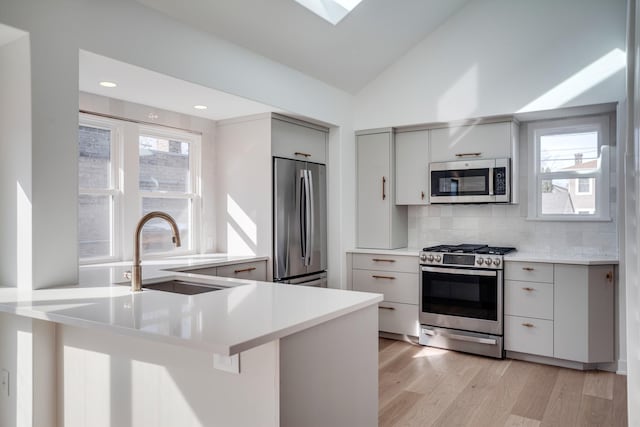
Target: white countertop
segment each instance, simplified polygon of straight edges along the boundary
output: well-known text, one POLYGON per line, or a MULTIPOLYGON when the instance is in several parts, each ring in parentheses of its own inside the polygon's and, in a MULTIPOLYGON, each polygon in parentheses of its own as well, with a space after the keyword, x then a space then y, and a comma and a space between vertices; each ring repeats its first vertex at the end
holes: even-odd
POLYGON ((133 294, 127 285, 114 284, 122 281, 122 273, 130 267, 130 263, 80 267, 80 285, 37 290, 19 290, 15 288, 0 288, 0 311, 75 326, 98 328, 116 333, 185 346, 225 355, 232 355, 320 324, 382 301, 382 295, 378 294, 270 283, 172 272, 165 269, 197 265, 208 266, 223 265, 244 260, 263 260, 268 258, 242 257, 198 256, 143 262, 143 278, 145 283, 173 277, 197 279, 208 284, 224 286, 228 289, 194 295, 185 295, 149 290, 133 294))
POLYGON ((561 255, 548 253, 529 253, 517 251, 504 256, 504 261, 540 262, 563 264, 594 265, 601 265, 618 264, 619 260, 617 255, 608 254, 598 255, 586 255, 582 254, 578 255, 565 254, 561 255))

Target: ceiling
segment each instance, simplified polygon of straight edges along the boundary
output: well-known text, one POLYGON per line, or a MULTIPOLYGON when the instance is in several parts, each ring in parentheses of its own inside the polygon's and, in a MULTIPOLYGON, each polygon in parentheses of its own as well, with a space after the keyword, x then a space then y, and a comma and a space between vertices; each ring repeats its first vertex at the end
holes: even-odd
POLYGON ((137 0, 137 1, 198 29, 215 35, 351 93, 357 92, 410 49, 466 4, 470 0, 364 0, 354 10, 335 26, 323 20, 293 0, 185 0, 178 2, 174 0, 137 0))
POLYGON ((190 115, 215 120, 220 120, 268 112, 283 112, 267 105, 165 75, 126 63, 85 51, 80 51, 79 60, 79 87, 81 91, 87 92, 190 115), (99 85, 100 81, 108 81, 118 83, 116 88, 107 88, 99 85), (193 105, 204 105, 209 107, 205 110, 196 110, 193 105))

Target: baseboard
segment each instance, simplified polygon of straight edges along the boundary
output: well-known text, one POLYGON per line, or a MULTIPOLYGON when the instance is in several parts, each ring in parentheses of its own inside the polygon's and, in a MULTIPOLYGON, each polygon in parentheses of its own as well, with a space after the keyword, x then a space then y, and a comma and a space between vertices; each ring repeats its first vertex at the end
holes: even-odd
POLYGON ((408 342, 414 344, 418 344, 418 338, 416 337, 404 334, 399 334, 387 332, 379 331, 379 337, 382 338, 392 339, 395 340, 408 342))
POLYGON ((560 359, 549 357, 516 352, 510 351, 506 351, 506 358, 514 359, 543 364, 584 371, 589 370, 599 370, 613 372, 622 375, 626 375, 626 361, 622 361, 607 363, 585 363, 560 359))

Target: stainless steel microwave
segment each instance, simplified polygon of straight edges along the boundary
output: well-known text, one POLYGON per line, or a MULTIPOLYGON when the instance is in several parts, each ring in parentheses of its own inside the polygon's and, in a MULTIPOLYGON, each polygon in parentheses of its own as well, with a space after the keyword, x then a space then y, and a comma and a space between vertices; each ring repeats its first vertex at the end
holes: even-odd
POLYGON ((456 203, 509 203, 511 199, 511 170, 509 157, 499 159, 485 159, 444 162, 432 162, 429 167, 430 173, 431 192, 430 203, 443 203, 447 204, 456 203))

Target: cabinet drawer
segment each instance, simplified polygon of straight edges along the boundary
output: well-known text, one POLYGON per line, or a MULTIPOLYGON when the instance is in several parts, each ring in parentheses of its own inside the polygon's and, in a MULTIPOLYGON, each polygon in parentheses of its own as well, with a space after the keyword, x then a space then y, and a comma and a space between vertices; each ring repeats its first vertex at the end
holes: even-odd
POLYGON ((194 268, 187 268, 179 270, 178 271, 195 274, 205 275, 212 276, 217 276, 217 267, 204 267, 200 268, 196 267, 194 268))
POLYGON ((527 262, 509 261, 505 263, 505 280, 513 280, 537 282, 553 283, 553 264, 547 263, 527 262))
POLYGON ((419 262, 417 256, 401 256, 387 255, 365 254, 353 254, 352 262, 353 264, 352 269, 358 269, 371 270, 388 271, 412 273, 418 273, 419 269, 419 262))
POLYGON ((223 266, 217 268, 217 275, 221 277, 237 278, 240 279, 266 281, 266 261, 260 261, 258 262, 241 263, 223 266))
POLYGON ((384 294, 385 301, 389 301, 410 304, 417 304, 419 297, 419 277, 417 273, 386 272, 382 271, 358 270, 353 270, 353 290, 367 292, 380 293, 384 294))
POLYGON ((540 355, 549 357, 553 357, 553 321, 506 315, 505 318, 505 328, 504 332, 505 338, 505 350, 540 355))
POLYGON ((530 317, 541 319, 553 320, 554 300, 553 302, 554 290, 554 285, 551 283, 529 282, 506 280, 505 283, 505 314, 508 315, 530 317))
POLYGON ((385 332, 414 336, 418 336, 419 332, 418 306, 411 304, 400 304, 385 301, 379 304, 379 330, 385 332))
POLYGON ((299 160, 305 160, 317 163, 326 163, 326 145, 327 133, 322 131, 276 119, 272 119, 272 156, 288 158, 299 160))

